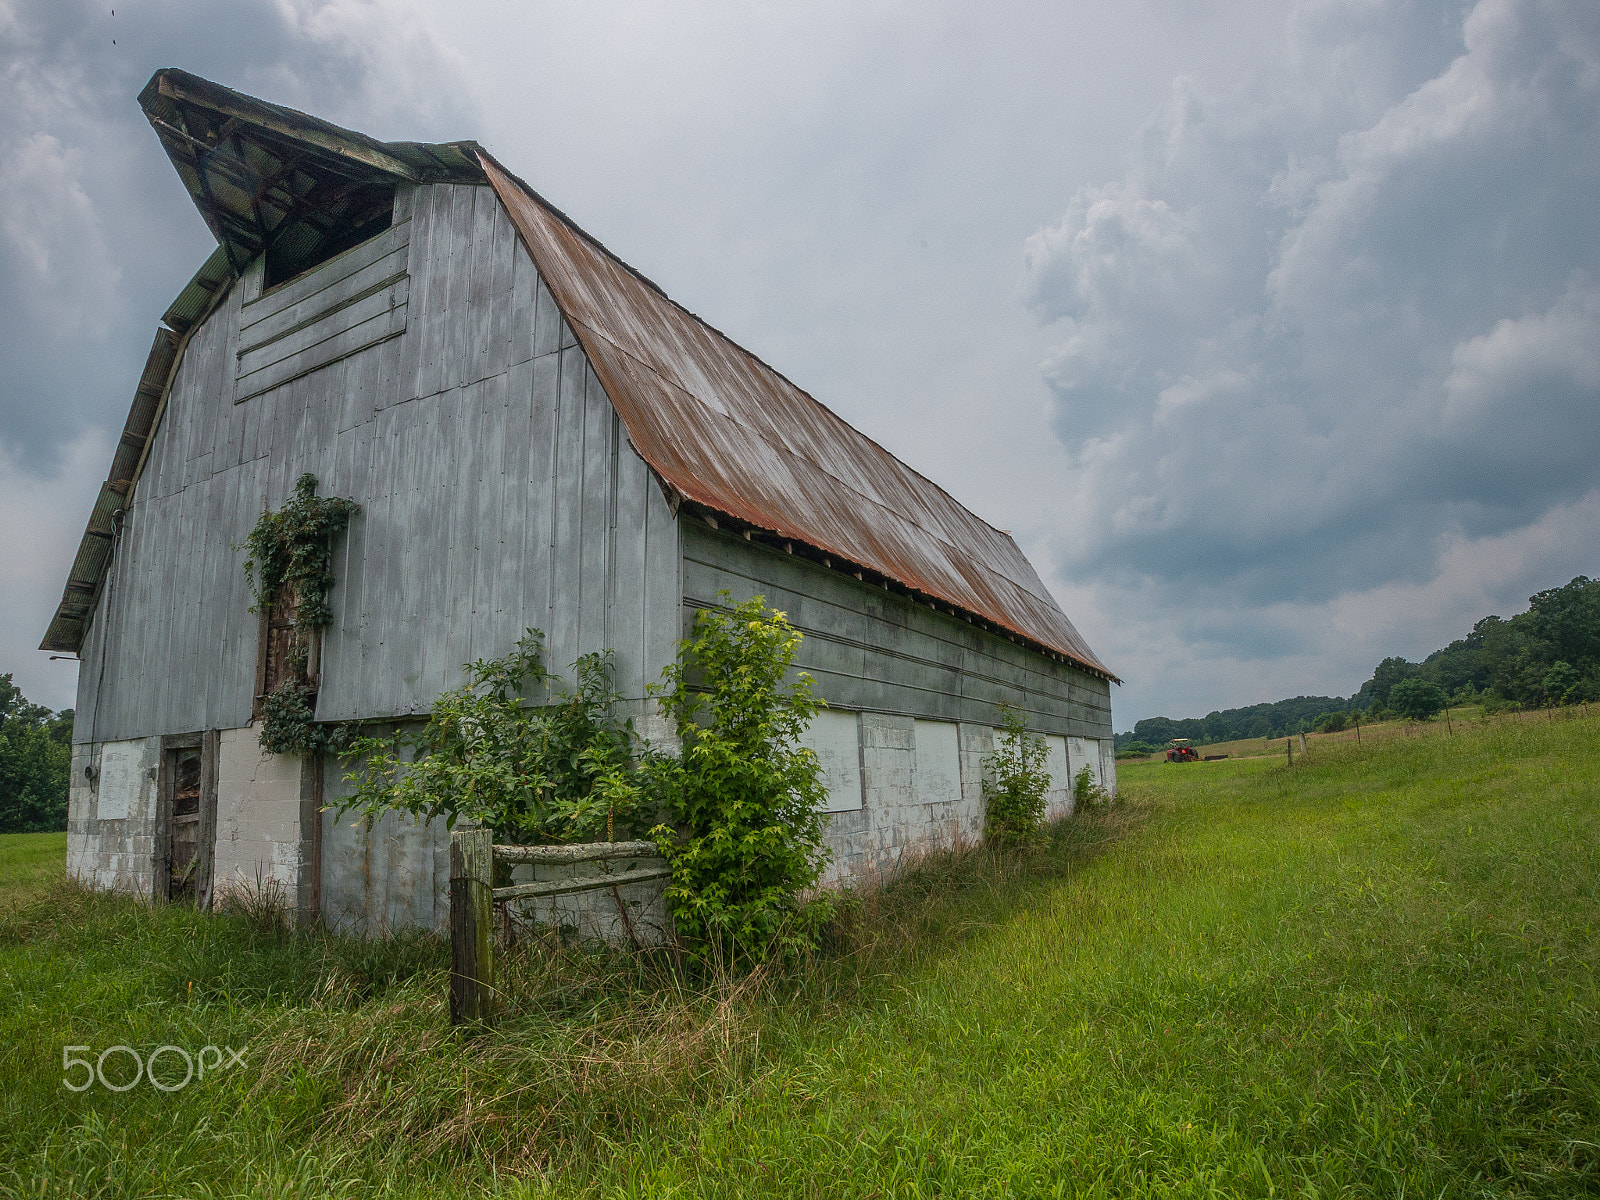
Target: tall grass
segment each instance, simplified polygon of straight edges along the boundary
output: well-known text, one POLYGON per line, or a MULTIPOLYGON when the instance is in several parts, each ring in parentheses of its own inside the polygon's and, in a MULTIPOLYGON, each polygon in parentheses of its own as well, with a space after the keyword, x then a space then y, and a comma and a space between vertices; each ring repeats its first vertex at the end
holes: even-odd
POLYGON ((1599 771, 1592 752, 1600 720, 1479 725, 1453 737, 1317 744, 1290 769, 1279 760, 1122 767, 1122 803, 1055 827, 1028 853, 947 852, 862 895, 819 959, 787 974, 693 976, 668 953, 632 954, 538 938, 520 943, 507 967, 509 1015, 493 1032, 463 1037, 446 1026, 446 949, 429 937, 365 943, 284 928, 266 912, 210 918, 56 886, 0 918, 0 1193, 134 1195, 597 1195, 1572 1195, 1600 1190, 1599 771), (249 1066, 176 1092, 68 1093, 61 1085, 61 1046, 244 1046, 249 1066))

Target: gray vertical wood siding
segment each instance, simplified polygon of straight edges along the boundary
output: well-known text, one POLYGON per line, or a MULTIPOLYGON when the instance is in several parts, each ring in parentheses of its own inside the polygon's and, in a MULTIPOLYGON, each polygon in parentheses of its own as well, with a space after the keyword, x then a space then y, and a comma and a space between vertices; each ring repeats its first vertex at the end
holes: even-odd
POLYGON ((392 230, 262 297, 258 261, 190 341, 157 429, 82 651, 76 740, 97 741, 243 725, 250 719, 258 629, 237 550, 262 509, 281 505, 303 471, 318 477, 320 494, 353 497, 362 507, 338 550, 333 624, 325 636, 318 716, 328 720, 426 713, 438 691, 459 684, 463 661, 503 653, 526 626, 546 631, 549 664, 563 670, 581 653, 612 647, 620 692, 640 698, 671 655, 682 611, 678 525, 656 481, 628 443, 615 412, 490 188, 442 184, 401 190, 392 230), (275 371, 292 377, 236 403, 275 371))
POLYGON ((1040 732, 1095 738, 1112 737, 1109 683, 1069 665, 1055 661, 951 615, 933 610, 905 595, 868 584, 805 559, 712 528, 694 517, 682 522, 685 596, 683 636, 689 636, 696 610, 716 604, 718 591, 726 588, 737 602, 759 593, 805 634, 795 665, 815 677, 819 692, 833 707, 983 725, 996 725, 998 703, 1016 704, 1027 713, 1030 726, 1040 732))

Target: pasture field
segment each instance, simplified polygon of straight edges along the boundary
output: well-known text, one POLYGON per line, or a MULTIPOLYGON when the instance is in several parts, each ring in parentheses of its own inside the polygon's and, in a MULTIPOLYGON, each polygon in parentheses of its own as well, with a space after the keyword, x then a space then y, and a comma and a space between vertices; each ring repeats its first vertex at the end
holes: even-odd
MULTIPOLYGON (((17 894, 0 905, 0 1194, 138 1196, 1130 1196, 1567 1197, 1600 1191, 1600 718, 1469 724, 1453 735, 1314 744, 1291 770, 1275 757, 1176 767, 1121 765, 1121 802, 1054 827, 1029 854, 949 853, 864 898, 823 959, 785 976, 691 980, 671 962, 541 943, 523 946, 509 976, 513 1012, 495 1031, 463 1039, 445 1027, 445 949, 424 937, 369 944, 277 929, 268 910, 214 918, 0 876, 17 894), (90 1058, 113 1045, 241 1048, 245 1060, 175 1090, 63 1086, 65 1045, 90 1058)), ((121 1051, 103 1064, 111 1084, 126 1083, 134 1064, 121 1051)), ((171 1086, 183 1066, 169 1051, 157 1076, 171 1086)), ((0 838, 0 865, 31 853, 0 838)))
POLYGON ((65 832, 0 835, 0 906, 15 905, 55 886, 62 876, 66 850, 67 837, 65 832))
MULTIPOLYGON (((1398 738, 1447 737, 1491 723, 1503 724, 1534 720, 1549 721, 1553 715, 1544 710, 1486 716, 1479 704, 1451 708, 1448 721, 1443 714, 1428 721, 1418 722, 1398 719, 1370 724, 1363 722, 1358 733, 1354 727, 1335 733, 1306 733, 1308 747, 1321 742, 1349 742, 1362 745, 1375 744, 1398 738)), ((1253 757, 1286 757, 1284 736, 1271 738, 1248 738, 1195 746, 1201 755, 1224 755, 1230 758, 1253 757)), ((1165 751, 1164 746, 1161 752, 1147 756, 1120 760, 1124 763, 1161 762, 1165 751)), ((1300 754, 1298 735, 1294 735, 1294 753, 1300 754)), ((1553 719, 1563 719, 1573 714, 1557 712, 1553 719)))

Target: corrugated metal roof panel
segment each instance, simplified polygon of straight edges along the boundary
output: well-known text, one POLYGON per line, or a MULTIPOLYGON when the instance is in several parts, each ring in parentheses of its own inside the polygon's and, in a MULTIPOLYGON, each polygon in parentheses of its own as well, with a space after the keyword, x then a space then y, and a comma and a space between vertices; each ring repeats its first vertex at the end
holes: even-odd
POLYGON ((162 317, 164 325, 180 334, 185 333, 209 308, 218 289, 227 285, 233 274, 227 253, 220 245, 206 261, 162 317))
POLYGON ((627 427, 631 442, 664 480, 691 501, 781 537, 809 545, 1053 649, 1096 673, 1112 677, 1056 603, 1012 538, 984 521, 753 355, 682 308, 593 240, 482 151, 482 165, 627 427))

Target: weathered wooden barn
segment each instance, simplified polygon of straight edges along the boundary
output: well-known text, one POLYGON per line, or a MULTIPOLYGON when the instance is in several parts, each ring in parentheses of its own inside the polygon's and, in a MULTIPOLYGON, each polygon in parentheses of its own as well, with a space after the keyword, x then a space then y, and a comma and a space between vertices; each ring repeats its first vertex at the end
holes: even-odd
POLYGON ((463 661, 504 653, 526 626, 544 630, 553 668, 607 646, 641 729, 669 741, 645 693, 718 589, 763 595, 805 633, 801 659, 830 705, 810 733, 828 771, 835 878, 891 865, 908 850, 981 834, 981 769, 1001 702, 1019 705, 1051 745, 1055 811, 1069 804, 1068 778, 1085 765, 1114 788, 1109 692, 1112 679, 1012 541, 623 263, 473 143, 383 143, 168 69, 141 92, 142 108, 220 246, 163 316, 129 416, 43 648, 80 656, 69 832, 69 872, 91 886, 210 901, 224 889, 262 881, 284 888, 302 913, 370 929, 444 920, 447 836, 395 816, 369 825, 324 809, 343 789, 339 763, 263 754, 255 725, 271 655, 270 614, 254 614, 238 547, 263 509, 280 506, 303 471, 361 508, 338 548, 332 622, 321 638, 315 714, 324 720, 416 717, 460 678, 463 661))

